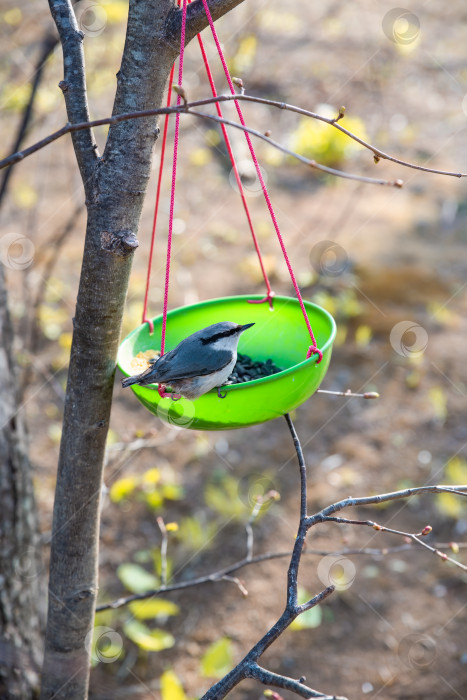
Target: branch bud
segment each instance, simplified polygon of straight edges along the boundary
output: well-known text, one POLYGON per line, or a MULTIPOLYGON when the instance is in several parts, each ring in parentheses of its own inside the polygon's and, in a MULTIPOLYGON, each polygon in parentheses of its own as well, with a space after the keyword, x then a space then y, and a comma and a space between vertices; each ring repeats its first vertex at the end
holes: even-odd
POLYGON ((380 397, 379 393, 375 392, 366 392, 363 394, 363 398, 366 399, 376 399, 380 398, 380 397))
POLYGON ((458 554, 459 552, 459 545, 455 542, 451 542, 450 541, 449 546, 451 550, 454 554, 458 554))
POLYGON ((374 154, 374 163, 377 164, 380 162, 380 157, 378 155, 374 154))
POLYGON ((187 98, 185 90, 182 86, 177 85, 173 85, 172 88, 175 93, 181 97, 185 104, 187 103, 187 98))
POLYGON ((425 536, 432 532, 432 526, 428 525, 426 526, 425 526, 421 532, 421 536, 425 536))
POLYGON ((244 90, 244 84, 242 79, 237 77, 232 77, 232 80, 233 84, 234 84, 242 90, 244 90))

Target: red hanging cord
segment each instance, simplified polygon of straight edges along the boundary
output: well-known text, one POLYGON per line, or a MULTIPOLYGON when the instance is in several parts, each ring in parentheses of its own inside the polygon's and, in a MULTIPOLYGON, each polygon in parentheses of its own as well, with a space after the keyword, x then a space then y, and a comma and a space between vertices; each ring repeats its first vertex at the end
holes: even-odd
MULTIPOLYGON (((161 189, 161 185, 164 163, 168 128, 169 118, 169 114, 165 114, 163 133, 161 141, 161 149, 159 171, 154 212, 151 240, 144 300, 142 322, 148 323, 151 336, 154 330, 153 322, 148 318, 147 313, 149 291, 153 256, 155 241, 155 235, 158 216, 161 189)), ((175 64, 172 67, 170 74, 168 88, 167 107, 171 106, 172 89, 175 64)))
MULTIPOLYGON (((272 311, 273 305, 272 300, 275 294, 272 290, 266 270, 263 262, 259 245, 246 199, 243 186, 232 149, 230 141, 225 124, 221 123, 221 128, 226 146, 233 170, 252 237, 267 290, 267 296, 260 300, 250 300, 250 303, 262 303, 268 301, 272 311)), ((198 33, 198 40, 203 60, 213 96, 216 97, 217 93, 209 63, 201 36, 198 33)), ((216 108, 219 118, 223 117, 222 111, 219 103, 216 103, 216 108)))
MULTIPOLYGON (((178 152, 180 112, 176 112, 175 121, 174 145, 171 192, 168 231, 167 254, 164 297, 161 340, 161 356, 164 354, 167 317, 170 269, 173 226, 175 195, 176 176, 178 152)), ((185 43, 185 37, 187 6, 187 0, 183 0, 182 13, 181 40, 181 44, 178 77, 178 85, 181 86, 183 79, 183 66, 185 43)), ((181 97, 179 93, 177 96, 177 107, 181 102, 181 97)))
MULTIPOLYGON (((312 354, 317 353, 319 357, 317 361, 319 363, 322 359, 323 355, 317 346, 311 325, 307 315, 303 300, 287 253, 285 245, 261 171, 249 134, 244 132, 262 189, 265 199, 282 251, 306 324, 312 343, 308 350, 306 357, 309 358, 312 354)), ((206 0, 202 0, 205 11, 228 83, 232 95, 236 94, 220 43, 215 29, 213 20, 206 0)), ((239 118, 241 125, 246 126, 241 108, 237 100, 234 100, 239 118)))

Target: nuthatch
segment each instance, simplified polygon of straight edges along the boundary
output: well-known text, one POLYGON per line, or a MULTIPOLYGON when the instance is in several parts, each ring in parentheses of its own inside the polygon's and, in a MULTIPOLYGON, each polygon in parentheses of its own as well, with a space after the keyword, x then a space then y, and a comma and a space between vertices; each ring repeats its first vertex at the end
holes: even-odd
POLYGON ((253 325, 254 323, 243 325, 230 322, 222 322, 214 324, 194 333, 180 342, 175 348, 159 358, 150 361, 151 366, 142 373, 122 380, 122 386, 126 387, 135 384, 144 385, 154 383, 161 385, 169 385, 174 392, 192 400, 197 398, 217 386, 218 396, 222 398, 219 388, 226 382, 236 364, 238 343, 241 333, 253 325))

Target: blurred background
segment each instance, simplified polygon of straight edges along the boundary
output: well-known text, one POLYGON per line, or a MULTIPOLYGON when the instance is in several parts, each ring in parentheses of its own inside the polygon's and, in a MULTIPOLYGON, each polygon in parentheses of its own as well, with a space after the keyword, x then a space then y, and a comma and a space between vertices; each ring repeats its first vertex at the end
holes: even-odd
MULTIPOLYGON (((462 179, 421 172, 380 160, 330 127, 272 107, 244 105, 247 123, 301 154, 350 173, 404 181, 402 190, 320 175, 261 141, 254 143, 303 296, 332 312, 339 326, 332 361, 322 389, 380 392, 377 402, 316 394, 293 415, 309 468, 309 513, 348 495, 363 496, 411 486, 467 482, 466 363, 467 184, 462 179)), ((345 105, 342 125, 393 156, 434 169, 466 172, 467 68, 464 29, 467 13, 464 2, 416 2, 406 11, 388 2, 317 3, 245 2, 216 24, 232 75, 242 77, 247 94, 283 101, 333 117, 345 105)), ((284 420, 229 433, 197 432, 162 423, 121 388, 117 377, 109 438, 101 545, 101 601, 158 586, 161 573, 161 534, 156 517, 173 524, 169 536, 169 575, 178 581, 213 572, 245 555, 245 527, 259 495, 267 500, 254 524, 254 553, 285 552, 292 548, 298 521, 299 486, 295 452, 284 420)), ((306 680, 316 690, 359 698, 461 698, 467 694, 465 573, 427 552, 408 548, 404 539, 361 528, 334 525, 312 530, 299 577, 304 598, 335 582, 340 590, 274 644, 262 661, 270 670, 306 680), (360 549, 379 550, 403 545, 399 552, 326 556, 326 552, 360 549)), ((46 559, 69 353, 85 226, 84 195, 70 140, 66 136, 18 165, 2 180, 0 254, 6 273, 17 338, 16 345, 46 559)), ((224 581, 165 596, 151 607, 101 613, 91 681, 91 698, 160 698, 161 677, 167 698, 197 697, 245 653, 280 615, 285 604, 287 558, 244 568, 239 574, 249 594, 246 599, 234 582, 224 581)), ((219 296, 264 292, 262 278, 220 131, 214 124, 182 116, 169 308, 219 296)), ((12 151, 36 81, 35 98, 24 145, 29 145, 67 122, 59 83, 62 77, 61 53, 45 3, 0 1, 2 157, 12 151)), ((127 3, 80 0, 74 7, 84 36, 91 116, 97 118, 110 115, 124 40, 127 3)), ((410 532, 433 526, 428 542, 443 544, 448 554, 465 560, 466 510, 460 500, 443 494, 346 514, 410 532)), ((293 290, 242 133, 230 133, 270 279, 276 292, 292 296, 293 290)), ((123 335, 140 325, 159 159, 158 141, 129 288, 123 335)), ((149 300, 150 316, 161 313, 169 204, 171 125, 149 300)), ((186 51, 184 86, 190 100, 206 97, 210 92, 196 41, 186 51)), ((219 93, 227 89, 213 41, 206 30, 203 35, 219 93)), ((230 695, 247 700, 262 697, 262 687, 245 682, 230 695)), ((105 143, 106 127, 96 131, 100 147, 105 143)), ((225 116, 235 118, 232 105, 225 105, 225 116)))

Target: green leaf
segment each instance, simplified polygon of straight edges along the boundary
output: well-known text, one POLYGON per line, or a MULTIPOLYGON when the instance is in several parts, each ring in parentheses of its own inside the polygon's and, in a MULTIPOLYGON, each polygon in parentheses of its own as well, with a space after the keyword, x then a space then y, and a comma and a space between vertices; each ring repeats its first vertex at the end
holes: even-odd
MULTIPOLYGON (((318 628, 321 624, 323 615, 322 610, 318 604, 300 615, 290 624, 290 629, 297 630, 318 628)), ((309 601, 312 596, 303 587, 298 587, 298 604, 303 604, 309 601)))
POLYGON ((134 601, 128 605, 131 612, 136 618, 141 620, 146 619, 152 619, 158 617, 165 617, 177 615, 180 611, 179 607, 171 601, 158 598, 154 599, 137 601, 134 601))
POLYGON ((201 674, 206 677, 217 678, 223 677, 231 668, 233 664, 232 651, 232 644, 230 638, 224 637, 211 645, 209 647, 201 659, 200 665, 201 667, 201 674))
POLYGON ((144 568, 136 564, 130 563, 124 563, 118 567, 117 574, 121 581, 128 590, 134 593, 144 593, 150 590, 157 588, 158 584, 158 580, 156 576, 147 572, 144 568))
POLYGON ((163 673, 160 679, 161 692, 162 700, 188 700, 180 681, 173 670, 169 669, 163 673))
POLYGON ((291 623, 290 628, 295 630, 306 629, 311 629, 316 628, 320 626, 322 621, 322 611, 318 604, 316 606, 304 612, 291 623))
POLYGON ((221 483, 211 483, 206 486, 205 493, 205 501, 207 506, 224 517, 234 518, 238 520, 244 517, 247 507, 240 499, 238 493, 238 479, 232 476, 224 474, 221 483))
POLYGON ((124 631, 127 637, 141 648, 147 651, 161 651, 173 647, 175 643, 174 637, 167 631, 160 629, 150 629, 143 623, 134 619, 124 624, 124 631))
POLYGON ((164 484, 162 488, 162 493, 164 498, 170 500, 181 500, 184 496, 184 489, 180 485, 174 484, 164 484))

